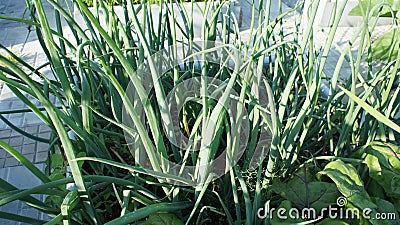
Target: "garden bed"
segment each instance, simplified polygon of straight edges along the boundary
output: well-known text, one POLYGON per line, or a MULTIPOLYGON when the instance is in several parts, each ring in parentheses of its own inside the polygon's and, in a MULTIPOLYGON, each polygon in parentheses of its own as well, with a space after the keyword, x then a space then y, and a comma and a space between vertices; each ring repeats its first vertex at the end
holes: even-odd
MULTIPOLYGON (((47 224, 100 224, 111 225, 168 223, 176 225, 189 224, 203 225, 226 224, 345 224, 396 224, 399 217, 400 194, 398 189, 400 169, 400 87, 394 82, 400 78, 400 52, 389 51, 387 58, 378 58, 388 66, 374 70, 373 52, 379 50, 370 40, 371 27, 361 26, 334 59, 332 74, 325 73, 338 27, 333 25, 321 45, 314 35, 314 25, 305 20, 293 20, 293 30, 288 30, 285 17, 298 9, 301 16, 309 12, 301 11, 302 5, 271 18, 268 14, 272 9, 269 0, 257 10, 254 4, 248 40, 243 40, 234 15, 222 13, 222 6, 213 11, 213 4, 224 3, 205 1, 206 17, 185 16, 185 8, 178 4, 169 11, 162 7, 153 15, 153 5, 130 6, 139 12, 128 11, 127 22, 106 7, 100 20, 81 0, 76 0, 87 26, 82 25, 53 0, 48 0, 58 11, 55 30, 51 28, 41 0, 33 0, 32 21, 24 21, 34 25, 55 77, 50 80, 18 56, 11 55, 13 60, 0 55, 0 77, 51 130, 46 171, 42 172, 6 142, 0 140, 0 145, 44 184, 28 189, 18 189, 0 179, 0 207, 19 200, 53 217, 47 224), (351 67, 350 79, 344 82, 339 80, 342 66, 346 61, 351 67), (392 213, 385 220, 377 221, 361 214, 366 211, 373 214, 392 213), (356 213, 358 217, 331 217, 330 210, 356 213), (61 23, 64 19, 72 32, 71 39, 64 38, 61 23), (44 110, 30 103, 21 92, 43 103, 44 110), (50 194, 45 201, 39 201, 31 196, 35 194, 50 194), (350 48, 357 40, 361 43, 354 56, 350 48), (366 76, 359 76, 362 63, 367 65, 366 76), (196 29, 201 29, 201 40, 194 41, 196 29), (329 86, 329 92, 321 96, 322 85, 329 86), (43 77, 42 82, 34 82, 32 74, 43 77), (173 28, 183 27, 181 36, 177 36, 173 28), (51 101, 51 96, 56 96, 60 106, 51 101), (184 15, 180 23, 178 15, 184 15)), ((27 218, 9 213, 0 213, 0 217, 25 222, 40 224, 47 222, 36 218, 27 218)), ((338 24, 343 12, 339 10, 334 25, 338 24)), ((398 46, 395 42, 389 42, 390 50, 398 46)), ((282 11, 282 0, 277 7, 282 11)))

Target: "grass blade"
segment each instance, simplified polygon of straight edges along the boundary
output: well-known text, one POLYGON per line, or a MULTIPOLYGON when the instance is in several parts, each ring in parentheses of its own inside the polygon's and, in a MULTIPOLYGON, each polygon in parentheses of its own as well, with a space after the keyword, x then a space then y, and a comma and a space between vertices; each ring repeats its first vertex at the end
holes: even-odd
POLYGON ((389 119, 384 115, 363 101, 351 92, 340 86, 338 87, 354 101, 362 107, 366 112, 370 114, 379 121, 396 131, 398 133, 400 133, 400 126, 395 123, 389 119))

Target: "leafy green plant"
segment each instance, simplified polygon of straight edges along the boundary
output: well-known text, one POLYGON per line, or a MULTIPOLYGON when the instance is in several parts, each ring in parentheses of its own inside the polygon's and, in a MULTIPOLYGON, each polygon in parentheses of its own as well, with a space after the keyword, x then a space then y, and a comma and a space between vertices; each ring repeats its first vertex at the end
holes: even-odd
MULTIPOLYGON (((369 145, 361 149, 350 158, 343 159, 347 161, 338 160, 327 163, 323 168, 311 167, 304 167, 285 182, 275 182, 272 186, 272 190, 286 200, 279 199, 280 204, 278 208, 283 207, 288 211, 293 207, 297 208, 300 213, 303 208, 315 209, 315 214, 309 214, 320 224, 328 224, 332 222, 332 218, 329 218, 327 214, 323 214, 322 208, 326 209, 330 206, 347 209, 355 208, 358 209, 358 218, 340 218, 344 224, 351 224, 355 223, 368 224, 396 224, 396 218, 399 218, 399 211, 397 207, 399 203, 398 188, 398 181, 399 147, 392 144, 388 144, 380 142, 374 142, 369 145), (374 220, 377 213, 387 213, 392 215, 391 219, 374 220), (369 219, 364 218, 361 214, 366 209, 370 209, 369 219), (364 173, 367 166, 369 173, 364 173)), ((297 222, 305 222, 307 218, 301 218, 305 215, 298 215, 297 222)), ((277 223, 285 223, 275 213, 274 218, 277 223)))
MULTIPOLYGON (((393 18, 393 22, 397 25, 399 20, 398 13, 400 10, 400 3, 397 1, 389 0, 379 1, 375 1, 361 0, 357 6, 352 9, 349 13, 350 16, 362 16, 365 21, 369 21, 373 22, 372 19, 374 17, 393 18)), ((399 41, 400 32, 399 28, 396 26, 377 39, 372 46, 372 60, 390 61, 394 60, 398 54, 399 48, 399 41)))
POLYGON ((400 4, 397 2, 393 0, 386 0, 380 1, 374 0, 370 1, 366 0, 360 0, 358 5, 353 8, 349 13, 349 15, 354 16, 365 16, 367 12, 372 13, 373 16, 390 17, 397 14, 398 11, 400 11, 400 4))
MULTIPOLYGON (((261 224, 270 222, 257 217, 257 211, 268 199, 280 197, 275 203, 287 207, 302 207, 307 200, 315 201, 314 206, 321 207, 331 203, 338 192, 349 194, 354 187, 363 191, 350 202, 357 207, 362 207, 366 200, 359 202, 359 197, 367 197, 365 183, 358 180, 338 179, 348 176, 358 178, 353 167, 335 160, 347 159, 376 140, 399 142, 399 86, 395 85, 400 64, 398 60, 389 61, 387 66, 375 73, 370 69, 366 78, 359 75, 362 61, 371 68, 373 62, 370 57, 363 57, 372 44, 368 41, 370 27, 365 24, 357 30, 351 42, 360 39, 360 47, 356 58, 350 50, 350 43, 342 51, 333 74, 328 77, 325 66, 346 1, 337 5, 327 40, 321 51, 315 48, 313 21, 319 1, 304 9, 303 2, 274 19, 270 18, 271 1, 267 0, 253 5, 252 21, 248 40, 242 39, 236 20, 229 10, 223 11, 221 7, 229 2, 207 1, 202 11, 204 16, 202 23, 202 46, 197 46, 194 40, 195 17, 178 3, 179 16, 171 8, 172 3, 160 4, 157 26, 153 24, 149 5, 143 2, 134 8, 131 1, 122 4, 126 23, 122 23, 111 7, 100 1, 98 6, 104 13, 106 25, 101 24, 96 12, 92 13, 82 0, 72 1, 82 14, 87 30, 78 25, 69 11, 64 9, 56 0, 46 1, 55 9, 56 27, 52 29, 41 0, 34 0, 30 10, 32 20, 0 17, 24 22, 34 26, 56 79, 50 80, 42 72, 41 67, 35 69, 16 55, 9 53, 21 66, 0 55, 0 62, 9 68, 0 67, 0 77, 54 133, 50 140, 48 168, 44 174, 14 149, 0 141, 0 145, 43 181, 42 185, 26 190, 17 189, 1 179, 0 207, 18 199, 53 217, 47 224, 127 224, 152 222, 162 215, 176 223, 195 224, 261 224), (170 90, 192 78, 200 78, 197 88, 203 95, 183 105, 179 129, 184 130, 192 144, 207 146, 207 151, 200 152, 180 150, 170 138, 171 130, 163 127, 162 120, 172 124, 174 120, 166 115, 165 100, 170 90), (224 149, 228 149, 227 163, 242 144, 246 145, 244 153, 237 163, 227 168, 223 176, 215 179, 206 171, 198 177, 173 176, 163 164, 166 159, 175 163, 199 168, 212 162, 224 149), (199 68, 191 61, 173 67, 156 79, 156 61, 152 56, 162 50, 170 50, 171 62, 178 54, 180 44, 198 49, 197 55, 205 58, 199 68), (298 202, 279 201, 311 186, 313 194, 319 194, 324 187, 329 190, 326 203, 304 196, 298 202), (150 161, 151 170, 135 161, 137 156, 129 147, 132 143, 125 138, 124 132, 128 132, 135 138, 150 161), (320 160, 324 162, 320 174, 332 180, 324 180, 298 172, 298 168, 320 160), (223 62, 218 67, 206 55, 210 50, 232 47, 242 53, 216 57, 223 62), (245 109, 232 118, 220 103, 235 98, 245 109), (285 17, 298 9, 304 18, 297 20, 292 31, 285 26, 285 17), (347 81, 339 81, 339 72, 345 60, 351 65, 352 73, 347 81), (249 134, 243 139, 238 135, 243 127, 234 125, 243 118, 249 118, 249 134), (207 98, 208 79, 222 81, 213 93, 218 99, 207 98), (43 109, 30 104, 23 92, 43 102, 43 109), (52 193, 47 202, 40 202, 30 195, 52 193), (123 107, 134 120, 132 126, 123 123, 123 107), (65 39, 62 22, 72 30, 72 39, 65 39), (330 88, 328 96, 322 96, 320 88, 325 80, 330 88), (129 82, 133 85, 137 95, 131 100, 127 92, 129 82), (300 184, 298 180, 286 181, 295 175, 308 177, 300 184), (244 62, 231 68, 225 58, 244 62), (137 72, 141 65, 147 65, 150 69, 149 74, 137 72), (32 73, 40 76, 44 81, 37 82, 31 79, 32 73), (329 171, 333 164, 340 166, 340 171, 329 171), (54 95, 58 99, 59 105, 52 104, 54 95), (206 43, 222 43, 211 48, 206 43), (190 186, 178 185, 170 180, 182 183, 190 186), (289 185, 299 186, 292 191, 289 185), (183 33, 182 38, 177 37, 178 32, 183 33), (183 24, 176 22, 182 17, 183 24), (263 8, 257 14, 257 7, 263 8)), ((45 222, 12 214, 0 214, 2 218, 39 223, 45 222)))

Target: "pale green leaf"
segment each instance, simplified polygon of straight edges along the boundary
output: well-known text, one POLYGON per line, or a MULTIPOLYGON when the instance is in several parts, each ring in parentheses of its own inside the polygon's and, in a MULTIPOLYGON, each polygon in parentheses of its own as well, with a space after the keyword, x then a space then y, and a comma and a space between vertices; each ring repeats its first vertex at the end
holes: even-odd
POLYGON ((352 202, 356 206, 362 209, 367 208, 376 208, 376 206, 372 203, 368 194, 364 188, 364 184, 358 174, 357 170, 351 165, 347 164, 340 160, 336 160, 327 164, 322 172, 321 170, 317 175, 318 178, 321 179, 323 175, 327 176, 335 182, 337 187, 344 197, 346 197, 348 201, 352 202))
MULTIPOLYGON (((370 10, 379 5, 380 4, 385 3, 392 7, 393 12, 394 10, 394 14, 395 16, 398 10, 399 12, 399 7, 400 5, 398 4, 395 5, 393 0, 361 0, 357 6, 356 6, 352 9, 351 10, 348 15, 353 16, 363 16, 367 9, 368 9, 368 5, 370 4, 370 10)), ((388 6, 383 6, 385 7, 381 7, 381 9, 378 8, 373 14, 374 16, 378 16, 380 12, 380 17, 391 17, 391 11, 388 6)))
POLYGON ((365 102, 363 101, 351 92, 340 86, 338 87, 354 101, 362 107, 366 112, 370 114, 376 119, 382 123, 386 125, 394 130, 399 133, 400 133, 400 126, 395 123, 389 119, 384 115, 380 112, 375 109, 365 102))
POLYGON ((305 208, 311 208, 315 209, 318 214, 322 208, 325 208, 336 203, 336 199, 340 196, 340 194, 335 184, 326 182, 317 181, 312 173, 306 172, 306 173, 302 170, 294 175, 288 182, 275 184, 272 186, 272 190, 291 202, 293 204, 300 209, 305 208))
POLYGON ((400 37, 400 28, 394 28, 380 37, 372 44, 372 58, 373 60, 377 60, 386 61, 386 60, 391 61, 397 58, 397 54, 398 56, 400 37))

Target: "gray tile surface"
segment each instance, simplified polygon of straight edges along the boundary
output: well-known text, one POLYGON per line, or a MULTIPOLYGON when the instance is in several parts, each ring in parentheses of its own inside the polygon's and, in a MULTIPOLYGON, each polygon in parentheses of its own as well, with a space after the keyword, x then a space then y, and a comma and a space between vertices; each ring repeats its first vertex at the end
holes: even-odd
MULTIPOLYGON (((10 49, 16 54, 23 57, 25 61, 33 66, 44 64, 47 60, 41 48, 34 30, 29 32, 27 25, 21 23, 0 19, 0 43, 10 49)), ((35 136, 46 138, 50 136, 49 130, 34 113, 25 112, 21 113, 3 113, 7 111, 16 110, 27 109, 26 105, 16 97, 12 91, 6 86, 0 84, 0 112, 3 112, 2 116, 14 125, 22 129, 26 132, 35 136), (39 133, 39 129, 43 130, 39 133)), ((6 123, 0 120, 0 139, 1 139, 22 154, 29 160, 34 163, 41 163, 46 160, 45 153, 47 154, 47 148, 48 144, 44 143, 40 143, 24 136, 15 131, 12 131, 6 123), (36 154, 39 145, 42 153, 38 156, 36 154)), ((26 4, 25 0, 0 0, 0 15, 21 18, 26 8, 26 4)), ((6 167, 14 167, 22 165, 8 153, 0 147, 0 169, 6 167)), ((39 101, 26 94, 30 101, 37 106, 41 105, 39 101)), ((50 10, 49 4, 43 1, 46 10, 50 10)), ((52 14, 52 11, 48 12, 52 14)))
MULTIPOLYGON (((0 130, 0 139, 5 142, 16 150, 24 155, 29 160, 34 163, 41 163, 46 161, 47 157, 47 153, 49 144, 36 141, 24 136, 10 129, 0 130)), ((46 138, 50 138, 50 134, 49 127, 45 128, 46 125, 36 125, 24 128, 25 131, 37 137, 46 138), (41 129, 44 132, 39 133, 41 129)), ((12 166, 16 166, 21 165, 18 161, 13 158, 7 151, 0 147, 0 168, 12 166)))
MULTIPOLYGON (((30 188, 42 184, 40 180, 34 176, 32 174, 29 170, 22 166, 15 166, 17 167, 0 168, 0 178, 6 181, 17 188, 22 189, 30 188)), ((36 219, 40 219, 47 218, 44 220, 48 220, 48 217, 39 211, 29 206, 22 202, 18 201, 14 201, 0 207, 0 211, 15 214, 32 218, 36 219)), ((20 222, 14 222, 4 219, 0 219, 0 225, 20 225, 20 222)), ((42 163, 34 165, 43 172, 45 168, 45 164, 42 163)), ((31 195, 41 201, 44 201, 45 195, 31 195)))

